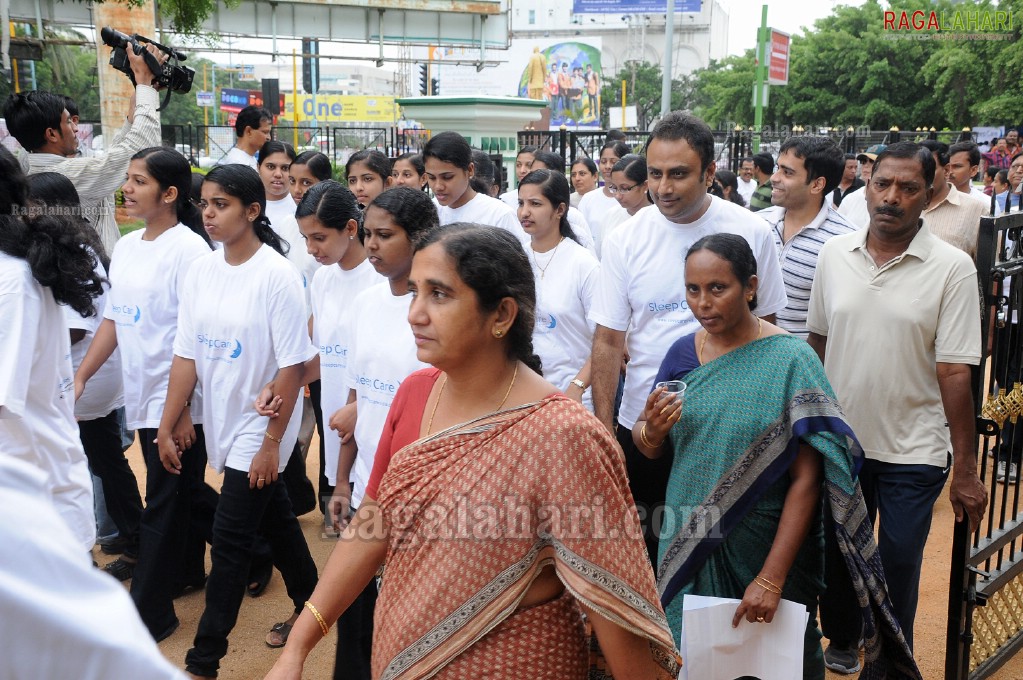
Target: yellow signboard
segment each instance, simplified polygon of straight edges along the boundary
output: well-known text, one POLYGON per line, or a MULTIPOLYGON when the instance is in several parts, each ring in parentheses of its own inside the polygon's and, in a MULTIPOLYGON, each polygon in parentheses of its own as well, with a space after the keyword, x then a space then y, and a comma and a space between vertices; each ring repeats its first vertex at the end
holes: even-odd
POLYGON ((315 119, 319 124, 339 122, 368 122, 394 124, 400 116, 394 96, 341 95, 333 94, 318 94, 315 98, 315 111, 314 109, 314 96, 302 93, 297 96, 299 109, 297 121, 294 116, 294 96, 290 94, 285 96, 285 111, 281 117, 298 122, 307 122, 315 119))

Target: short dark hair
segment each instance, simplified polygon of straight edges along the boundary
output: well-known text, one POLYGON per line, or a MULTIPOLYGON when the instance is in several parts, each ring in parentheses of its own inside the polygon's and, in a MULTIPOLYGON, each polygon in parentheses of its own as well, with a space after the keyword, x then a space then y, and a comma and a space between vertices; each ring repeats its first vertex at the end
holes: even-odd
POLYGON ((612 167, 611 172, 622 172, 626 178, 636 183, 644 183, 647 179, 647 165, 646 158, 638 154, 628 154, 620 159, 612 167))
POLYGON ((425 172, 425 167, 421 154, 414 152, 408 152, 400 155, 395 158, 392 163, 392 170, 395 163, 399 161, 408 161, 413 167, 419 177, 421 178, 425 172))
POLYGON ((736 174, 726 169, 716 170, 715 179, 722 189, 722 199, 723 197, 723 188, 730 188, 731 192, 729 196, 730 201, 744 207, 747 205, 744 199, 738 191, 738 179, 736 174))
MULTIPOLYGON (((708 250, 729 263, 733 273, 743 286, 749 285, 750 278, 757 275, 757 261, 749 244, 746 239, 738 235, 729 233, 718 233, 703 237, 691 246, 685 256, 686 263, 690 256, 702 250, 708 250)), ((757 297, 755 293, 752 299, 748 304, 751 311, 757 307, 757 297)))
POLYGON ((775 159, 768 153, 764 152, 754 155, 752 158, 755 167, 761 172, 769 175, 773 174, 775 166, 775 159))
POLYGON ((857 159, 856 155, 851 153, 847 153, 845 154, 844 155, 844 160, 847 162, 851 160, 856 161, 857 159))
POLYGON ((807 174, 807 185, 819 177, 826 179, 823 195, 828 194, 838 186, 842 178, 845 164, 845 157, 839 146, 831 138, 808 135, 802 135, 787 138, 780 148, 780 154, 791 150, 795 156, 803 161, 807 174))
POLYGON ((317 220, 325 226, 343 232, 351 219, 361 223, 362 212, 354 195, 348 188, 333 180, 324 180, 312 186, 306 191, 296 209, 295 218, 299 219, 314 215, 317 220))
POLYGON ((309 171, 317 180, 322 181, 332 178, 332 168, 329 160, 327 156, 319 151, 311 150, 307 150, 298 155, 292 163, 292 166, 301 165, 308 167, 309 171))
POLYGON ((994 166, 990 166, 986 168, 985 173, 989 178, 994 179, 999 172, 999 168, 994 166))
POLYGON ((740 167, 747 162, 754 163, 754 161, 753 157, 749 156, 745 157, 743 157, 740 161, 740 167))
POLYGON ((64 98, 65 108, 71 118, 80 116, 80 111, 78 106, 75 100, 70 97, 66 95, 60 95, 64 98))
POLYGON ((882 161, 889 158, 900 159, 914 159, 921 163, 923 176, 927 187, 932 187, 936 169, 936 163, 931 151, 923 146, 914 142, 904 141, 890 145, 880 153, 875 161, 873 171, 875 176, 878 174, 882 161))
POLYGON ((712 131, 706 123, 698 118, 680 111, 672 111, 662 118, 655 126, 651 132, 646 147, 655 140, 664 140, 671 141, 684 140, 700 156, 701 173, 707 170, 714 159, 714 139, 712 131))
POLYGON ((392 165, 391 160, 380 151, 376 149, 363 149, 353 154, 349 158, 345 166, 345 175, 347 180, 352 168, 355 163, 363 163, 374 173, 380 176, 386 184, 391 176, 392 165))
POLYGON ((535 154, 538 149, 538 147, 534 145, 524 145, 517 151, 516 156, 528 153, 529 154, 535 154))
POLYGON ((589 158, 584 157, 580 157, 575 160, 571 165, 572 169, 577 165, 582 165, 586 168, 589 173, 593 174, 597 174, 598 169, 595 163, 589 158))
POLYGON ((423 148, 422 154, 424 161, 432 157, 439 161, 449 163, 462 170, 467 171, 472 163, 472 150, 467 140, 457 132, 451 131, 446 131, 433 136, 423 148))
POLYGON ((971 141, 963 141, 951 145, 948 150, 949 160, 955 154, 964 152, 968 153, 970 166, 979 165, 981 158, 981 154, 978 145, 971 141))
POLYGON ((269 110, 263 107, 255 105, 250 105, 245 107, 238 113, 235 123, 235 130, 237 138, 241 138, 244 134, 246 127, 250 127, 254 130, 258 130, 263 120, 269 121, 272 125, 273 120, 273 116, 269 110))
POLYGON ((497 168, 494 162, 486 152, 477 148, 472 148, 472 156, 474 167, 474 172, 473 176, 470 180, 470 184, 475 191, 489 196, 491 188, 495 185, 496 181, 497 168))
POLYGON ((11 94, 5 103, 4 116, 8 130, 25 150, 32 152, 42 148, 46 141, 45 133, 49 129, 61 130, 62 115, 66 109, 65 96, 43 91, 32 91, 21 94, 11 94))
POLYGON ((296 158, 296 154, 292 145, 282 141, 276 140, 270 140, 263 144, 258 153, 259 158, 258 165, 261 166, 266 158, 275 153, 284 153, 292 163, 296 158))
POLYGON ((610 129, 605 136, 605 140, 609 142, 612 141, 624 141, 627 139, 626 135, 623 130, 617 129, 610 129))
POLYGON ((543 150, 534 151, 534 163, 538 162, 545 166, 547 169, 564 173, 565 161, 561 155, 550 151, 543 150))
POLYGON ((927 149, 937 156, 937 163, 943 166, 947 165, 949 161, 949 146, 945 143, 935 140, 928 139, 920 142, 920 146, 927 149))
POLYGON ((410 241, 414 242, 422 235, 439 225, 439 219, 435 204, 427 193, 405 186, 399 186, 385 190, 372 200, 367 208, 372 207, 377 207, 389 214, 395 226, 399 227, 405 231, 410 241))

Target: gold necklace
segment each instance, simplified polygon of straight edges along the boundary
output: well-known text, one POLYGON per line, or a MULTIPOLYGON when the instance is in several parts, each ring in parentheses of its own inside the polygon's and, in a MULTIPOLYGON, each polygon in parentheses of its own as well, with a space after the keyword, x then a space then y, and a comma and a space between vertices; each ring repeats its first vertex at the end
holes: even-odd
MULTIPOLYGON (((437 399, 431 412, 426 433, 427 437, 432 431, 433 421, 447 381, 447 375, 445 374, 443 381, 439 390, 437 399)), ((511 391, 516 381, 518 369, 518 363, 516 363, 512 378, 501 402, 495 410, 496 413, 503 408, 509 397, 511 391)))
POLYGON ((536 251, 531 247, 534 261, 541 274, 541 280, 543 280, 545 275, 546 270, 551 264, 558 248, 559 248, 561 242, 566 238, 563 235, 555 247, 545 267, 541 267, 536 256, 536 251))
MULTIPOLYGON (((699 364, 704 365, 703 354, 704 348, 709 334, 705 330, 705 335, 701 342, 698 353, 699 364)), ((757 317, 758 323, 758 329, 756 337, 752 340, 750 342, 754 341, 760 338, 762 333, 762 318, 757 317)))

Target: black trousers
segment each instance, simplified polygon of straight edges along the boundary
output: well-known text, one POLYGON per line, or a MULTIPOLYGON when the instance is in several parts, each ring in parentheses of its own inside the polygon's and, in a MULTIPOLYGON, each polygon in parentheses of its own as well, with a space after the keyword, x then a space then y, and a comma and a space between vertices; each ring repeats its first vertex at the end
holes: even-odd
POLYGON ((273 554, 273 560, 280 570, 296 613, 300 611, 317 584, 317 571, 300 526, 293 512, 284 483, 279 480, 261 489, 249 488, 248 473, 228 468, 225 473, 213 527, 212 567, 206 586, 206 606, 199 623, 192 647, 186 655, 186 671, 203 676, 217 676, 220 660, 227 654, 229 634, 235 625, 246 587, 253 548, 259 533, 268 540, 273 554))
POLYGON ((375 577, 337 621, 337 642, 333 680, 371 680, 371 660, 374 614, 378 593, 375 577))
POLYGON ((326 506, 334 492, 334 486, 330 484, 325 472, 325 458, 324 439, 327 434, 325 430, 322 409, 320 401, 321 393, 321 382, 317 380, 309 384, 310 395, 314 411, 316 426, 319 437, 318 455, 319 465, 319 475, 317 483, 320 512, 326 516, 326 506))
POLYGON ((658 563, 658 543, 663 517, 667 483, 673 463, 673 453, 667 453, 659 459, 652 460, 643 455, 634 444, 631 430, 619 424, 616 431, 616 437, 625 454, 625 459, 630 488, 634 498, 650 560, 656 574, 658 563))
POLYGON ((80 438, 91 470, 101 481, 108 514, 116 526, 120 537, 126 540, 125 557, 137 558, 139 547, 139 529, 143 511, 142 500, 138 490, 138 482, 123 452, 119 411, 115 410, 104 416, 96 419, 79 421, 80 438))
POLYGON ((204 434, 201 426, 195 425, 196 441, 181 457, 182 468, 177 475, 167 472, 160 461, 158 448, 154 441, 157 429, 143 428, 137 431, 147 469, 146 504, 140 522, 138 563, 135 568, 130 593, 144 623, 155 638, 177 623, 172 599, 184 583, 195 582, 199 574, 204 574, 202 555, 197 548, 205 549, 206 536, 211 534, 209 529, 202 530, 204 508, 215 501, 216 492, 204 490, 204 472, 207 462, 204 434))

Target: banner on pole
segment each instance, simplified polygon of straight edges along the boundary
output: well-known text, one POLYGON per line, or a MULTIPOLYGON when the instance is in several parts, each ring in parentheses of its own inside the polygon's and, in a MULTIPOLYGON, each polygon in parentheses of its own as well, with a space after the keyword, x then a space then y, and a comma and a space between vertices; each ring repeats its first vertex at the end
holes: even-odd
POLYGON ((789 71, 791 38, 789 34, 770 28, 769 54, 768 61, 768 78, 767 83, 771 85, 787 85, 789 71))

